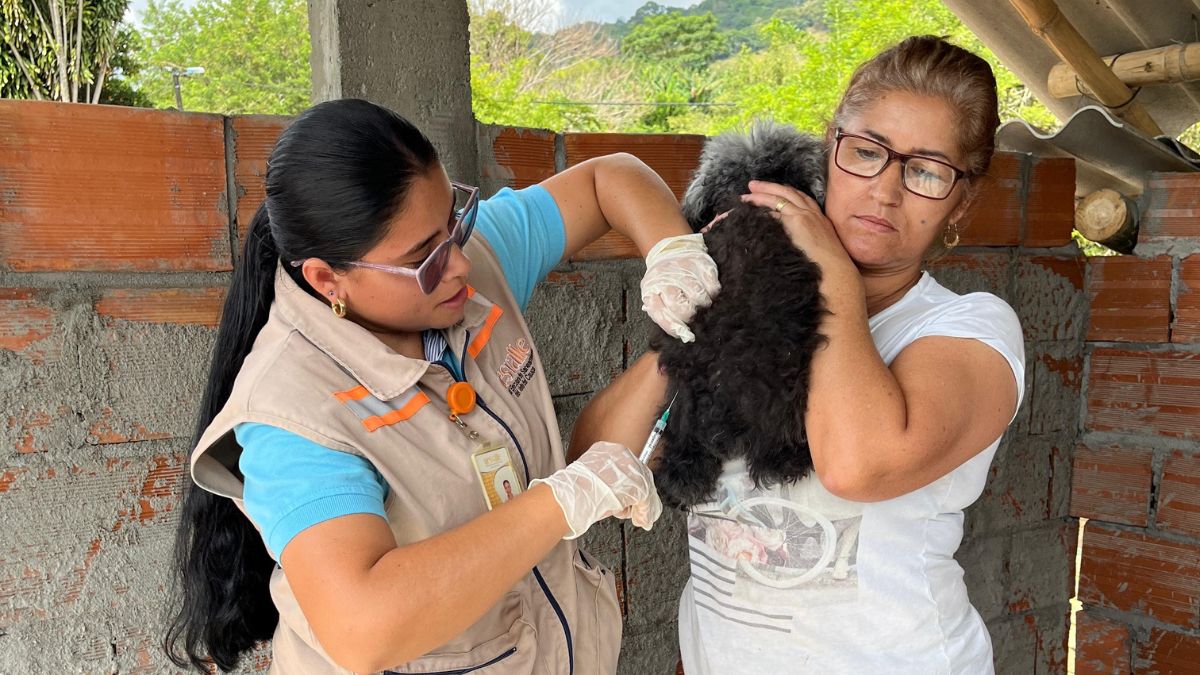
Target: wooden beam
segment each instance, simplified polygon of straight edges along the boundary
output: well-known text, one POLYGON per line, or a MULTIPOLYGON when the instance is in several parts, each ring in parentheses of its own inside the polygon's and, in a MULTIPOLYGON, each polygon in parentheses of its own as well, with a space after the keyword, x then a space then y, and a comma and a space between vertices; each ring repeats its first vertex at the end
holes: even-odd
POLYGON ((1100 189, 1086 196, 1078 205, 1075 214, 1075 227, 1081 235, 1092 241, 1124 254, 1131 254, 1137 242, 1139 226, 1138 213, 1136 206, 1129 198, 1111 189, 1100 189))
POLYGON ((1068 64, 1078 73, 1081 80, 1099 102, 1136 128, 1152 136, 1162 135, 1162 131, 1153 119, 1139 103, 1133 100, 1133 93, 1101 59, 1094 50, 1060 11, 1054 0, 1009 0, 1036 35, 1040 37, 1068 64))
MULTIPOLYGON (((1153 49, 1108 56, 1103 58, 1115 75, 1128 87, 1136 87, 1185 82, 1200 79, 1200 43, 1170 45, 1153 49)), ((1065 62, 1052 67, 1047 79, 1049 93, 1056 98, 1071 98, 1082 94, 1095 96, 1079 79, 1074 69, 1065 62)))

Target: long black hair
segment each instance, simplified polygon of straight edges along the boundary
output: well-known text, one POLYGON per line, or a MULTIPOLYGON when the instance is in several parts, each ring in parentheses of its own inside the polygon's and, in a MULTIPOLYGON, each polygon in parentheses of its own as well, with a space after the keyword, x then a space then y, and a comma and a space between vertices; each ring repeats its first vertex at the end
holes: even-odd
MULTIPOLYGON (((279 263, 318 257, 336 268, 360 258, 385 236, 388 223, 401 208, 412 183, 439 164, 433 144, 412 124, 395 113, 362 100, 347 99, 318 104, 299 115, 281 135, 269 157, 265 199, 253 219, 226 298, 195 432, 194 445, 227 401, 237 375, 267 317, 274 295, 274 280, 279 263)), ((163 647, 175 665, 206 670, 207 658, 225 672, 234 668, 243 652, 271 638, 279 618, 267 585, 275 565, 257 531, 230 499, 214 495, 188 482, 174 551, 175 600, 163 647)), ((310 293, 318 295, 303 279, 301 270, 285 263, 282 268, 310 293)))

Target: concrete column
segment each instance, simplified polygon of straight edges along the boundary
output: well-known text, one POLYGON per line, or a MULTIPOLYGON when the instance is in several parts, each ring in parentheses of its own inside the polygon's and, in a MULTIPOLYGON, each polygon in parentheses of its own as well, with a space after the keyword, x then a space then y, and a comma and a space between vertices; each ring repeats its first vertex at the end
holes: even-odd
POLYGON ((475 121, 471 107, 469 50, 469 18, 466 2, 441 0, 309 0, 313 97, 315 102, 344 97, 362 98, 383 105, 407 117, 426 133, 438 148, 448 173, 454 179, 477 184, 479 178, 475 121))

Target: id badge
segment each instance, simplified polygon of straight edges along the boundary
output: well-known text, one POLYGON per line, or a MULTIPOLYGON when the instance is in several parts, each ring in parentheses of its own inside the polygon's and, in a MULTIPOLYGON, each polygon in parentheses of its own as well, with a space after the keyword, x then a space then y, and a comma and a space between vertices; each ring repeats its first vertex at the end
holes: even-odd
POLYGON ((486 445, 472 454, 471 458, 486 502, 489 510, 511 499, 523 491, 515 470, 508 448, 502 445, 486 445))

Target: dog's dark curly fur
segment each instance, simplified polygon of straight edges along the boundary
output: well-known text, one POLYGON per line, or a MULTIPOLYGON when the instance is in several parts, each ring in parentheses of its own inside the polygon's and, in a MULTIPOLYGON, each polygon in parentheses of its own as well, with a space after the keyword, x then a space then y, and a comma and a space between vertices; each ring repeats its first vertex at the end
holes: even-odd
POLYGON ((690 326, 697 339, 687 345, 661 331, 650 340, 670 381, 669 396, 675 396, 654 474, 664 504, 686 508, 711 499, 725 460, 744 456, 752 479, 761 486, 798 480, 811 471, 812 463, 803 423, 812 356, 823 340, 817 331, 824 311, 819 289, 820 268, 792 245, 788 236, 769 210, 739 202, 750 178, 791 185, 822 201, 824 193, 825 156, 820 141, 783 125, 759 123, 747 134, 726 134, 711 140, 704 149, 699 167, 684 197, 683 211, 694 229, 699 230, 721 212, 733 209, 704 236, 708 250, 717 265, 722 288, 711 307, 699 309, 690 326))

